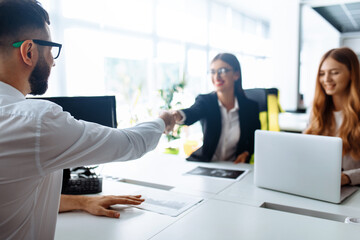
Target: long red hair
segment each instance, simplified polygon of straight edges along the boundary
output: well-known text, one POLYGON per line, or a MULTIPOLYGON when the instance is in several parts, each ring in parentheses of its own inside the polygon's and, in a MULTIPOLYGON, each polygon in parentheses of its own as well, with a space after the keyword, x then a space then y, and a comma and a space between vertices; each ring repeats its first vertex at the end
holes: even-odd
POLYGON ((342 48, 332 49, 325 53, 320 62, 316 79, 315 95, 314 97, 310 123, 308 128, 305 131, 306 134, 333 136, 337 136, 343 139, 343 155, 350 154, 355 160, 360 160, 360 78, 359 61, 356 54, 349 48, 344 47, 342 48), (336 133, 335 119, 333 114, 334 108, 332 97, 326 94, 320 83, 319 76, 320 70, 323 63, 327 58, 331 58, 345 65, 349 71, 350 75, 350 80, 349 85, 346 89, 346 98, 343 104, 342 115, 343 113, 343 122, 336 133))

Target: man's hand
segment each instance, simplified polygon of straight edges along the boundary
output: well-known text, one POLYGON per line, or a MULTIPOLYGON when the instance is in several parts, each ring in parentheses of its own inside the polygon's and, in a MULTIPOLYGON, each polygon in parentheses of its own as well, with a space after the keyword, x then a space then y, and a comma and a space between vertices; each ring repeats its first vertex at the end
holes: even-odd
POLYGON ((164 112, 161 112, 159 117, 164 121, 166 126, 165 127, 165 133, 168 133, 172 131, 174 127, 175 123, 175 118, 173 114, 171 112, 167 111, 162 111, 164 112))
POLYGON ((246 151, 244 152, 239 155, 238 156, 234 162, 235 164, 240 163, 245 163, 247 158, 248 158, 249 154, 250 153, 246 151))
POLYGON ((141 199, 141 195, 117 196, 93 196, 65 195, 61 195, 60 207, 59 212, 64 212, 74 210, 82 210, 94 215, 101 216, 105 216, 113 218, 119 218, 120 213, 114 210, 109 210, 110 206, 117 204, 123 204, 138 205, 142 203, 145 199, 141 199))

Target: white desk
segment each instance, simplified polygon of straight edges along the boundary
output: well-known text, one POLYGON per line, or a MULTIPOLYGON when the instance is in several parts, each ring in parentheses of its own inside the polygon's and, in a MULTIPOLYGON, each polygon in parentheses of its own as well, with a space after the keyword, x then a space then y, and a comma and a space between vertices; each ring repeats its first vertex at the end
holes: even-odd
MULTIPOLYGON (((242 181, 236 182, 213 198, 226 201, 231 201, 252 206, 259 207, 265 202, 279 204, 299 208, 307 209, 317 211, 330 213, 347 216, 360 217, 360 190, 359 190, 346 199, 340 204, 329 203, 322 201, 312 199, 293 195, 256 187, 253 180, 254 173, 252 170, 242 181)), ((360 231, 360 224, 359 229, 360 231)))
POLYGON ((194 239, 198 240, 257 239, 262 240, 267 239, 286 240, 290 239, 294 240, 317 239, 356 239, 360 233, 360 227, 341 223, 304 216, 274 211, 266 209, 248 206, 231 202, 215 200, 209 200, 202 205, 195 209, 175 223, 156 235, 152 240, 175 240, 194 239))
POLYGON ((105 175, 116 176, 121 181, 163 189, 180 192, 190 193, 205 197, 217 194, 235 182, 232 180, 199 176, 184 174, 187 172, 197 167, 198 166, 237 169, 250 169, 253 167, 245 163, 236 165, 232 163, 203 163, 186 161, 185 159, 175 155, 169 154, 160 154, 152 152, 137 160, 118 163, 112 163, 106 164, 101 173, 105 175))
MULTIPOLYGON (((62 213, 58 215, 55 239, 59 240, 78 239, 76 240, 87 239, 102 239, 106 240, 121 239, 131 239, 138 240, 149 239, 156 234, 177 220, 177 218, 146 211, 131 207, 119 207, 115 206, 114 208, 120 212, 120 218, 118 219, 94 216, 84 212, 72 212, 62 213)), ((121 195, 131 194, 144 188, 134 185, 118 182, 105 180, 103 186, 103 190, 102 194, 121 195)))
POLYGON ((86 213, 76 212, 59 214, 55 238, 59 240, 66 239, 195 239, 336 239, 356 239, 360 233, 360 226, 344 224, 344 223, 263 208, 258 207, 266 202, 348 216, 360 217, 360 191, 341 204, 334 204, 291 195, 258 188, 253 185, 253 171, 238 181, 216 178, 189 175, 183 174, 197 166, 218 167, 237 169, 253 169, 252 165, 243 164, 235 165, 231 163, 203 163, 189 162, 177 156, 151 153, 139 160, 123 163, 114 163, 105 167, 102 172, 108 174, 113 173, 124 182, 104 181, 103 194, 129 194, 145 188, 144 185, 155 187, 184 194, 203 197, 204 201, 176 217, 171 217, 134 208, 119 209, 121 215, 119 219, 92 216, 86 213), (130 180, 136 184, 123 183, 130 180))

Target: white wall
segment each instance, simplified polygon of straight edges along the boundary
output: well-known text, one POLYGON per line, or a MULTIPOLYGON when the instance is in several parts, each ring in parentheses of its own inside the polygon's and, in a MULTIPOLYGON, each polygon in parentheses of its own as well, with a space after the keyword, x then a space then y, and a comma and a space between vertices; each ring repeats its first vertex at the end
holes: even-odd
POLYGON ((341 45, 344 46, 348 47, 355 51, 358 54, 356 55, 360 55, 360 32, 356 32, 356 33, 347 34, 343 34, 341 37, 341 45))
POLYGON ((302 33, 301 50, 300 73, 300 87, 299 91, 304 97, 304 104, 306 108, 311 107, 314 95, 315 89, 316 77, 319 63, 324 53, 333 48, 336 48, 340 46, 340 33, 329 23, 315 11, 311 7, 304 5, 302 9, 302 33))
POLYGON ((270 27, 271 31, 271 36, 273 43, 273 79, 280 84, 278 84, 280 92, 280 102, 284 110, 296 110, 297 106, 297 96, 298 62, 299 27, 299 2, 296 0, 272 0, 273 5, 272 9, 268 9, 272 12, 270 27))

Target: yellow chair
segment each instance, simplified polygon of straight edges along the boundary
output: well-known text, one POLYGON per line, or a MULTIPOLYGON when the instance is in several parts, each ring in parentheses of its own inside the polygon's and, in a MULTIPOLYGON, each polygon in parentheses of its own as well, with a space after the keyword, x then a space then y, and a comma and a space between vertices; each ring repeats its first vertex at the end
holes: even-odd
POLYGON ((198 143, 200 142, 196 140, 186 140, 184 143, 184 152, 186 156, 189 156, 195 151, 202 146, 198 143))
POLYGON ((259 106, 259 117, 261 125, 261 129, 264 130, 276 131, 280 131, 279 123, 278 120, 278 116, 280 112, 284 112, 280 105, 279 100, 279 93, 278 89, 274 88, 255 88, 253 89, 248 89, 244 90, 246 96, 250 99, 257 102, 259 106))
MULTIPOLYGON (((261 125, 261 130, 280 131, 279 123, 278 118, 280 112, 284 112, 280 105, 279 100, 279 93, 278 89, 274 88, 256 88, 252 89, 248 89, 244 90, 246 96, 250 99, 257 102, 259 106, 259 117, 261 125)), ((254 156, 253 154, 250 160, 250 164, 254 162, 254 156)))

